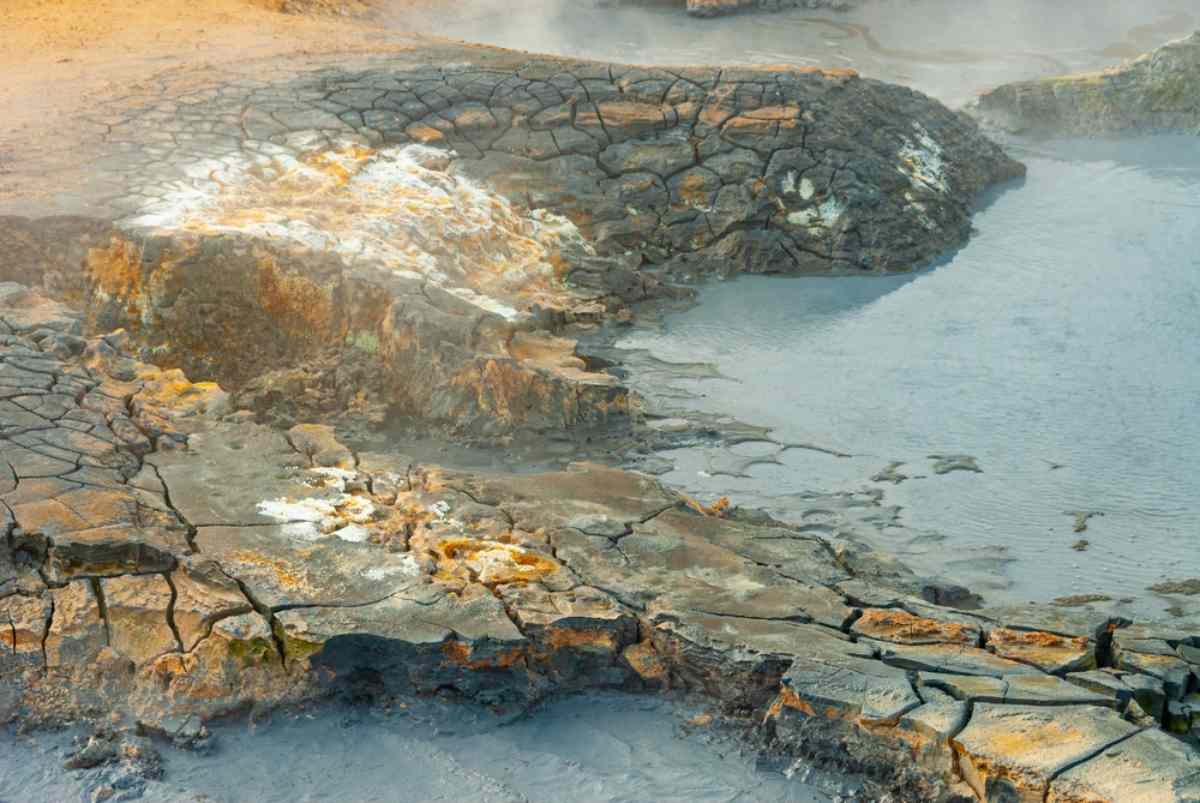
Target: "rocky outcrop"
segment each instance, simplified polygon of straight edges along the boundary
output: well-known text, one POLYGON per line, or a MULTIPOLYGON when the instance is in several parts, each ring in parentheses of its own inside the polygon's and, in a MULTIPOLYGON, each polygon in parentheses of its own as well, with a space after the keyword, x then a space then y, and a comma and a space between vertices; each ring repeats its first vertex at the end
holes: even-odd
POLYGON ((1121 66, 1101 72, 1028 81, 1005 85, 981 95, 970 107, 971 112, 985 122, 1013 132, 1036 134, 1100 135, 1126 133, 1154 133, 1167 132, 1200 133, 1200 31, 1121 66))
POLYGON ((473 474, 420 465, 396 455, 356 454, 320 425, 297 426, 285 433, 254 424, 217 388, 129 359, 123 333, 83 341, 80 315, 28 291, 7 284, 0 295, 0 406, 0 515, 0 713, 29 723, 87 716, 140 725, 183 741, 202 737, 205 720, 246 709, 307 700, 329 693, 450 692, 493 705, 522 706, 556 691, 601 687, 690 689, 749 722, 773 750, 856 767, 900 799, 939 800, 961 791, 988 800, 1186 800, 1196 796, 1196 749, 1175 737, 1200 726, 1200 637, 1193 632, 1037 607, 970 612, 932 605, 903 591, 917 578, 871 571, 872 561, 798 529, 685 499, 643 475, 588 464, 541 475, 473 474))

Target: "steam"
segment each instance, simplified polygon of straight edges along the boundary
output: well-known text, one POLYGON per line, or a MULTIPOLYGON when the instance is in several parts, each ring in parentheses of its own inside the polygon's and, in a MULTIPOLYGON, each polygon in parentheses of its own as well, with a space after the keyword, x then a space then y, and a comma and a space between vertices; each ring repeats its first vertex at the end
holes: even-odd
POLYGON ((658 66, 771 64, 853 66, 867 76, 911 85, 954 104, 968 99, 979 90, 1008 81, 1100 68, 1140 54, 1200 27, 1200 14, 1193 0, 971 0, 969 11, 960 0, 850 0, 857 8, 847 13, 806 9, 750 13, 715 19, 696 19, 685 14, 685 0, 465 0, 451 4, 441 0, 379 0, 383 22, 395 29, 510 48, 579 58, 658 66))

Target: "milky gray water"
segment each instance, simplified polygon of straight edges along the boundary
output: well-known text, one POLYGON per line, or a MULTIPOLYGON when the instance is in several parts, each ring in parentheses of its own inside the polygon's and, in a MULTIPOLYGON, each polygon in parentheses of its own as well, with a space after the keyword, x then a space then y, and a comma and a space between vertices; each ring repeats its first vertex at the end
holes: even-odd
MULTIPOLYGON (((916 567, 968 581, 992 600, 1050 599, 1084 592, 1139 598, 1139 604, 1160 613, 1167 600, 1148 595, 1147 587, 1162 579, 1200 576, 1200 472, 1196 472, 1200 427, 1200 138, 1157 138, 1120 143, 1066 142, 1019 150, 1030 171, 1025 184, 1003 191, 976 218, 977 233, 966 247, 935 269, 908 276, 786 279, 756 277, 705 286, 695 309, 668 318, 663 330, 638 333, 620 343, 671 361, 710 361, 726 379, 641 382, 641 389, 665 411, 693 408, 771 427, 779 441, 811 443, 856 456, 844 459, 808 450, 787 450, 774 463, 745 467, 743 479, 719 473, 739 464, 722 449, 675 453, 679 468, 665 478, 706 494, 726 493, 794 518, 802 512, 790 495, 806 489, 883 488, 885 504, 902 505, 901 527, 881 529, 877 540, 916 567), (933 474, 931 455, 974 455, 983 473, 933 474), (894 461, 909 479, 899 484, 869 480, 894 461), (1101 512, 1076 534, 1073 512, 1101 512), (1071 549, 1081 537, 1090 542, 1085 551, 1071 549)), ((778 451, 758 445, 738 450, 748 456, 778 451)))
POLYGON ((449 15, 437 3, 426 9, 408 0, 390 6, 384 1, 385 14, 395 27, 517 49, 629 63, 664 65, 701 64, 735 65, 760 64, 850 66, 871 77, 903 83, 957 106, 981 89, 1005 82, 1106 66, 1147 51, 1172 38, 1187 35, 1200 24, 1200 11, 1193 0, 1075 0, 861 0, 860 7, 849 13, 793 9, 772 13, 749 13, 716 19, 694 19, 683 13, 684 0, 626 0, 603 7, 595 0, 462 0, 449 15))
MULTIPOLYGON (((321 800, 342 803, 423 803, 430 800, 457 803, 609 802, 628 801, 827 803, 833 795, 854 790, 855 786, 812 773, 805 780, 784 768, 764 768, 731 736, 692 719, 700 710, 684 703, 618 694, 599 694, 558 701, 533 716, 509 722, 472 707, 413 700, 387 710, 328 706, 297 714, 280 713, 254 727, 241 722, 215 727, 215 748, 203 754, 164 749, 164 778, 148 784, 139 798, 147 803, 309 803, 321 800)), ((30 740, 0 730, 0 803, 87 803, 102 776, 111 783, 112 770, 64 772, 60 767, 72 734, 40 734, 30 740)))

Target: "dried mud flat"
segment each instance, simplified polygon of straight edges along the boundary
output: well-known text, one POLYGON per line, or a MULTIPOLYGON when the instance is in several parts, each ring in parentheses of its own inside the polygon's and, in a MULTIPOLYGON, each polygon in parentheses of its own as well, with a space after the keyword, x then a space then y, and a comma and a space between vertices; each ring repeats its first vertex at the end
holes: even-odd
POLYGON ((374 699, 435 693, 516 711, 554 694, 594 689, 685 690, 706 699, 768 752, 848 769, 898 799, 1188 799, 1197 796, 1197 758, 1185 735, 1194 727, 1200 638, 1194 631, 1038 607, 967 611, 936 604, 948 594, 879 554, 844 549, 800 528, 682 496, 645 475, 588 463, 534 475, 458 471, 343 445, 333 427, 407 420, 449 437, 497 441, 643 428, 636 400, 574 341, 589 325, 630 316, 633 303, 671 295, 676 277, 702 272, 844 272, 907 269, 966 239, 974 197, 1022 170, 965 118, 918 94, 839 71, 646 70, 436 43, 397 53, 217 66, 133 88, 121 102, 79 115, 70 168, 19 148, 9 192, 37 183, 46 207, 88 216, 28 216, 38 200, 7 203, 0 277, 0 503, 0 677, 0 713, 26 726, 92 718, 103 725, 70 761, 74 766, 119 765, 152 777, 158 762, 145 734, 203 744, 211 719, 346 694, 374 699))

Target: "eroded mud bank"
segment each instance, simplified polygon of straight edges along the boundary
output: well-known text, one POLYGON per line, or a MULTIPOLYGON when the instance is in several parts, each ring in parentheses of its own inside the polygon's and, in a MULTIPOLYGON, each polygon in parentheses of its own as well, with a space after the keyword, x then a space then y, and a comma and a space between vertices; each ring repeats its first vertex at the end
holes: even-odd
POLYGON ((1192 748, 1163 732, 1190 729, 1200 643, 1190 632, 1032 606, 972 613, 936 606, 903 591, 912 574, 875 553, 848 551, 795 527, 684 498, 645 476, 582 463, 564 472, 525 476, 470 474, 414 464, 395 454, 357 454, 338 443, 328 427, 301 424, 284 433, 252 423, 250 414, 231 411, 226 393, 125 357, 123 334, 83 341, 79 314, 8 284, 3 367, 7 517, 0 607, 9 624, 3 661, 5 717, 29 724, 91 717, 189 742, 204 738, 206 720, 252 708, 301 703, 339 690, 386 694, 447 692, 488 705, 520 708, 556 692, 600 688, 692 690, 755 726, 756 737, 775 751, 852 770, 906 798, 939 800, 967 787, 982 797, 999 787, 1024 795, 1083 794, 1116 800, 1135 782, 1187 799, 1192 748))
POLYGON ((1139 133, 1200 133, 1200 114, 1197 110, 1197 81, 1200 76, 1200 32, 1194 32, 1127 63, 1101 71, 1007 84, 984 93, 970 107, 973 114, 990 124, 1009 131, 1038 135, 1075 135, 1088 136, 1139 133))

